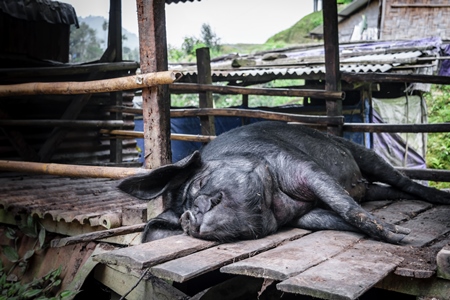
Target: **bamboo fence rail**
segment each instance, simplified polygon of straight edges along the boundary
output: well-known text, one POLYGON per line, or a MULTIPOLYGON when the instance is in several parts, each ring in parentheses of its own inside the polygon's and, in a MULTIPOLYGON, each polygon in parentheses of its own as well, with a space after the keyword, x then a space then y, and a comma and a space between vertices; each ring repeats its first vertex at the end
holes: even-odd
POLYGON ((83 128, 116 128, 124 126, 126 124, 120 120, 54 120, 38 120, 0 120, 0 126, 3 127, 28 126, 47 127, 60 127, 83 128))
POLYGON ((345 93, 341 91, 330 91, 314 89, 299 89, 277 88, 252 88, 244 87, 224 86, 208 84, 182 83, 176 83, 169 86, 171 93, 179 93, 183 94, 187 93, 210 92, 221 94, 231 94, 254 95, 280 96, 297 97, 309 97, 333 100, 341 100, 345 99, 345 93))
POLYGON ((61 176, 75 177, 104 178, 119 179, 134 175, 145 174, 150 170, 148 170, 141 168, 110 167, 96 166, 89 166, 65 164, 47 163, 26 162, 18 161, 0 160, 0 171, 20 172, 27 173, 41 174, 61 176))
POLYGON ((162 72, 149 73, 143 74, 109 79, 88 81, 84 82, 54 82, 50 83, 46 82, 39 82, 5 85, 0 85, 0 97, 47 94, 85 94, 122 91, 128 90, 139 89, 145 87, 167 84, 171 84, 182 76, 180 72, 166 71, 162 72))

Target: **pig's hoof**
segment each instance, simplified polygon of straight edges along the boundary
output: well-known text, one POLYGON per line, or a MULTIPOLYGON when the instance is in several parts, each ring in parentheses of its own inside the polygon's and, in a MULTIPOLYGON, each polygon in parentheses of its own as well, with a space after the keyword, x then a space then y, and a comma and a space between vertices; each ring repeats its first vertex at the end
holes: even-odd
POLYGON ((410 234, 411 232, 411 230, 409 228, 398 226, 396 224, 395 229, 395 233, 406 235, 410 234))

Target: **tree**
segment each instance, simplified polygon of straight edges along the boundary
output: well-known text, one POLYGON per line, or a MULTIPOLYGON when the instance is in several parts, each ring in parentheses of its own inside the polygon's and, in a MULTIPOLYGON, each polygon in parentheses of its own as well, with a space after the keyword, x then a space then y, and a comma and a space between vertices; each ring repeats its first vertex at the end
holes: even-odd
POLYGON ((96 37, 95 30, 91 28, 85 23, 83 22, 78 29, 73 26, 71 27, 70 38, 70 48, 69 53, 70 55, 69 60, 72 62, 83 62, 97 59, 101 57, 103 51, 100 45, 101 41, 98 41, 96 37))
POLYGON ((209 24, 203 24, 201 28, 201 36, 202 37, 198 38, 194 36, 189 36, 185 37, 183 42, 181 48, 185 55, 187 60, 191 60, 195 59, 195 53, 196 49, 203 47, 209 47, 214 57, 214 53, 220 52, 221 48, 220 39, 212 30, 209 24))
POLYGON ((203 23, 201 29, 201 40, 205 45, 211 49, 218 51, 220 51, 220 39, 212 30, 210 25, 203 23))

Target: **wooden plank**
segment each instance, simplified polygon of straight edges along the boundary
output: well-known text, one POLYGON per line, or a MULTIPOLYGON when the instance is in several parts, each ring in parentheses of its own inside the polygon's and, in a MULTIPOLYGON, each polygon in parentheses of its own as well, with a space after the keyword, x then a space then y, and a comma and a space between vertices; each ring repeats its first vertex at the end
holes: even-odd
POLYGON ((450 299, 450 281, 434 277, 426 280, 422 279, 412 278, 405 278, 394 274, 390 274, 375 286, 378 288, 397 292, 405 294, 412 295, 420 297, 425 297, 422 299, 450 299))
POLYGON ((142 223, 143 224, 139 224, 127 226, 106 230, 87 233, 80 235, 68 237, 57 239, 53 239, 51 242, 51 246, 52 248, 75 244, 82 242, 86 242, 93 241, 110 237, 120 235, 124 235, 129 233, 142 232, 146 224, 142 223))
POLYGON ((361 239, 363 235, 349 232, 329 231, 319 231, 302 238, 288 243, 250 258, 221 268, 221 272, 235 274, 258 277, 262 277, 277 280, 284 280, 290 277, 298 274, 336 255, 345 249, 350 247, 361 239))
POLYGON ((401 242, 410 246, 422 247, 440 236, 450 232, 450 206, 436 206, 422 213, 415 218, 401 224, 401 226, 411 229, 411 233, 401 242))
POLYGON ((364 82, 374 82, 378 83, 387 82, 392 83, 396 82, 405 83, 421 83, 444 84, 448 84, 449 82, 448 76, 424 75, 419 74, 381 73, 377 72, 371 73, 359 73, 345 72, 341 72, 341 79, 349 83, 364 82))
POLYGON ((130 247, 120 249, 94 256, 94 260, 107 264, 126 266, 131 268, 140 269, 153 266, 167 261, 188 255, 193 253, 213 246, 218 244, 218 242, 208 241, 198 239, 185 235, 177 235, 166 238, 130 247))
POLYGON ((423 201, 417 200, 406 200, 404 201, 395 201, 391 204, 385 207, 378 210, 372 212, 372 214, 380 218, 384 221, 392 224, 397 223, 408 220, 416 216, 420 213, 430 208, 434 205, 423 201))
MULTIPOLYGON (((241 276, 235 276, 235 277, 202 291, 191 297, 190 300, 219 300, 242 299, 260 299, 258 297, 264 283, 263 279, 241 276)), ((275 299, 274 297, 269 299, 275 299)))
POLYGON ((450 280, 450 246, 445 246, 447 247, 442 248, 437 255, 436 262, 437 260, 437 267, 438 271, 437 272, 437 276, 444 279, 450 280))
POLYGON ((365 202, 360 205, 366 210, 370 212, 375 211, 373 210, 379 209, 383 207, 386 207, 392 203, 393 202, 388 200, 385 200, 381 201, 375 201, 365 202))
POLYGON ((277 233, 261 239, 254 240, 250 240, 224 244, 214 247, 174 260, 155 266, 151 268, 151 273, 156 276, 166 279, 178 282, 183 282, 208 272, 219 268, 230 263, 241 260, 245 258, 251 257, 263 251, 273 248, 286 241, 297 239, 311 232, 310 231, 294 228, 283 230, 277 233))
POLYGON ((111 266, 100 265, 95 268, 94 278, 120 295, 124 295, 129 292, 130 292, 125 298, 129 300, 152 299, 188 299, 188 296, 164 281, 147 273, 139 283, 139 275, 134 272, 128 272, 120 268, 111 267, 111 266))
POLYGON ((369 240, 364 240, 357 244, 352 248, 296 276, 277 284, 278 289, 285 292, 307 295, 324 299, 356 299, 390 273, 403 259, 389 252, 391 245, 369 240))

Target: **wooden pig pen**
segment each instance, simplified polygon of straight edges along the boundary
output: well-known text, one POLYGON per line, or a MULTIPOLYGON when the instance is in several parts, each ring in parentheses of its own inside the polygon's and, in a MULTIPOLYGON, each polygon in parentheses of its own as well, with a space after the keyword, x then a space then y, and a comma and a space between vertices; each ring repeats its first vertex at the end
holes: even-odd
MULTIPOLYGON (((93 278, 111 290, 111 298, 142 299, 294 299, 366 299, 375 293, 378 298, 383 291, 393 291, 422 298, 450 299, 450 217, 450 206, 429 204, 422 201, 381 201, 364 204, 365 208, 388 222, 398 224, 413 230, 403 245, 392 245, 372 240, 361 234, 332 231, 311 232, 287 227, 278 233, 262 239, 223 244, 195 239, 184 235, 176 236, 144 244, 139 243, 141 232, 147 218, 161 210, 162 201, 145 202, 120 193, 116 188, 120 178, 141 173, 170 161, 170 146, 168 84, 179 78, 180 73, 167 71, 164 22, 164 4, 183 1, 138 1, 142 76, 119 77, 120 85, 113 91, 114 80, 70 84, 56 93, 111 92, 142 88, 145 148, 148 152, 145 158, 145 168, 124 167, 122 163, 116 163, 115 167, 73 165, 53 163, 26 163, 16 160, 0 161, 0 169, 5 171, 0 178, 2 195, 0 216, 2 223, 14 225, 18 219, 33 216, 52 234, 51 247, 34 260, 28 275, 39 275, 62 264, 64 277, 62 289, 87 289, 83 283, 93 278), (146 80, 161 76, 164 80, 146 80)), ((327 116, 310 116, 281 114, 261 115, 268 118, 323 125, 331 132, 341 134, 343 130, 447 131, 446 124, 402 125, 345 124, 342 115, 342 82, 374 82, 393 81, 449 84, 447 77, 420 75, 354 74, 340 72, 336 25, 337 12, 336 1, 329 1, 324 3, 325 37, 325 85, 320 89, 288 90, 293 94, 325 99, 327 116)), ((404 169, 405 173, 416 179, 450 181, 447 170, 416 170, 404 169)), ((2 97, 27 93, 31 90, 46 91, 45 84, 19 86, 2 84, 0 91, 2 97)), ((203 85, 194 87, 205 96, 217 87, 197 79, 203 85)), ((211 112, 198 110, 199 115, 229 114, 231 110, 211 112)), ((3 117, 2 129, 20 120, 11 119, 9 125, 3 117)), ((63 120, 52 125, 63 126, 76 123, 63 120)), ((99 124, 104 135, 114 133, 99 124)), ((111 1, 111 7, 115 7, 121 1, 111 1)), ((239 89, 239 94, 251 93, 244 89, 239 89)), ((172 135, 177 139, 194 138, 172 135)), ((203 142, 210 139, 206 131, 203 142)), ((126 113, 116 109, 114 113, 126 113)))

